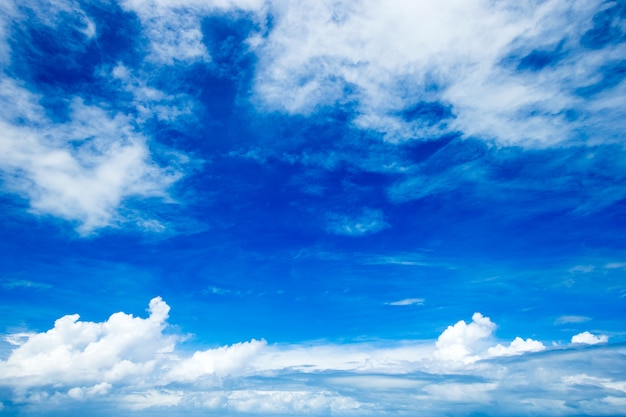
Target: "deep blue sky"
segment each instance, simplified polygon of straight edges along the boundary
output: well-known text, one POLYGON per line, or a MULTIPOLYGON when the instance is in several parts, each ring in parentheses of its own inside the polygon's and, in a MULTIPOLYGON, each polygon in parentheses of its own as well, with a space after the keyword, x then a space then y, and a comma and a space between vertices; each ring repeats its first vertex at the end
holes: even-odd
POLYGON ((626 339, 626 152, 624 136, 626 125, 626 8, 622 2, 541 0, 525 2, 444 1, 435 5, 400 1, 282 3, 271 1, 28 1, 0 5, 0 254, 0 415, 107 414, 149 415, 174 412, 228 415, 326 415, 363 414, 486 415, 525 413, 540 415, 620 414, 626 404, 626 374, 620 371, 626 339), (157 296, 172 309, 153 332, 143 333, 147 304, 157 296), (81 317, 67 328, 55 320, 72 313, 81 317), (510 381, 519 380, 539 385, 540 393, 510 381), (138 316, 124 328, 114 318, 138 316))

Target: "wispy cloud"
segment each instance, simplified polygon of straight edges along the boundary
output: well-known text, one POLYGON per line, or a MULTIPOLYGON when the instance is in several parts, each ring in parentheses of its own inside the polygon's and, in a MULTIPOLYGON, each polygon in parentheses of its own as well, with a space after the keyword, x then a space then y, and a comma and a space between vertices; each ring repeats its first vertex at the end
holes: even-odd
MULTIPOLYGON (((68 111, 60 117, 44 104, 49 99, 26 81, 12 78, 5 67, 0 74, 0 103, 4 110, 0 118, 0 128, 3 133, 0 139, 0 168, 4 187, 29 201, 31 212, 40 215, 51 215, 73 222, 80 234, 87 235, 99 228, 118 225, 129 220, 139 226, 150 225, 150 229, 157 230, 154 219, 146 219, 145 215, 124 204, 132 198, 170 200, 167 189, 182 176, 178 165, 183 155, 173 153, 168 157, 176 167, 167 167, 153 161, 148 137, 142 133, 133 117, 98 101, 92 102, 74 93, 68 93, 63 99, 68 111)), ((45 11, 35 2, 27 2, 22 9, 8 7, 15 24, 20 25, 27 19, 38 19, 38 23, 53 29, 63 26, 80 34, 73 43, 64 46, 69 50, 85 48, 93 42, 96 35, 94 23, 77 4, 70 2, 55 2, 45 11)), ((10 34, 5 31, 1 33, 0 44, 9 49, 13 46, 29 47, 29 39, 9 39, 10 34)), ((154 108, 155 113, 162 114, 166 111, 154 108)))
POLYGON ((232 0, 208 2, 195 0, 157 1, 135 0, 123 0, 119 3, 124 9, 137 15, 142 23, 144 34, 151 44, 147 59, 158 64, 172 65, 179 62, 189 63, 207 61, 211 59, 210 54, 205 45, 201 26, 202 17, 214 13, 243 12, 261 12, 265 3, 263 0, 232 0))
POLYGON ((397 2, 392 9, 383 1, 365 0, 358 2, 319 2, 309 7, 295 7, 289 3, 272 3, 275 25, 267 40, 256 47, 261 61, 255 87, 260 103, 291 113, 308 114, 324 107, 357 103, 357 112, 353 120, 355 127, 377 131, 391 141, 438 136, 458 130, 468 137, 480 137, 506 145, 551 146, 570 141, 596 143, 614 137, 621 125, 614 120, 623 112, 612 104, 623 95, 623 85, 610 85, 597 78, 624 52, 620 45, 582 46, 581 39, 592 26, 600 1, 579 4, 558 0, 520 5, 447 0, 431 7, 408 1, 397 2), (599 93, 581 97, 581 92, 597 84, 599 93))
MULTIPOLYGON (((146 138, 134 131, 132 123, 127 116, 109 113, 99 108, 85 105, 81 100, 75 100, 72 106, 72 119, 69 123, 55 124, 47 120, 42 112, 35 118, 30 118, 32 125, 28 126, 14 124, 16 118, 0 120, 4 134, 0 140, 4 151, 0 157, 0 165, 5 173, 4 178, 6 186, 30 201, 32 212, 40 214, 50 214, 79 223, 78 232, 87 234, 98 228, 118 224, 124 217, 117 212, 125 199, 134 196, 167 199, 167 188, 180 177, 180 173, 160 167, 151 161, 146 138)), ((6 104, 12 100, 13 95, 3 95, 0 100, 6 104)), ((16 87, 12 86, 8 89, 13 93, 16 87)), ((36 104, 24 108, 36 108, 36 104)), ((31 103, 37 103, 33 96, 31 103)))
POLYGON ((404 299, 396 301, 386 303, 387 305, 394 306, 403 306, 416 305, 420 305, 424 304, 425 300, 422 298, 406 298, 408 299, 404 299))
POLYGON ((8 290, 18 289, 22 288, 40 290, 52 288, 52 285, 46 283, 20 279, 7 279, 3 280, 0 280, 0 286, 5 289, 8 290))
POLYGON ((574 323, 584 323, 589 321, 592 319, 589 317, 583 316, 569 315, 565 315, 557 318, 554 323, 557 325, 569 324, 574 323))
POLYGON ((377 233, 391 226, 385 220, 383 212, 380 210, 365 208, 358 214, 353 216, 333 213, 327 215, 327 230, 331 233, 339 235, 354 236, 360 236, 377 233))

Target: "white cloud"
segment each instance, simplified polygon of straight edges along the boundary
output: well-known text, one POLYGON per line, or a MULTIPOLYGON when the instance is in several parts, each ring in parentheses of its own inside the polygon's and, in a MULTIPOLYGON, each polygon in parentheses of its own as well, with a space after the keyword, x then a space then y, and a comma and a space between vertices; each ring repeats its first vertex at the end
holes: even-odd
POLYGON ((0 362, 2 382, 9 382, 17 386, 41 386, 49 384, 77 384, 126 381, 141 377, 150 372, 159 356, 169 353, 173 350, 177 337, 162 334, 170 307, 159 298, 155 298, 150 303, 150 316, 146 319, 138 318, 122 313, 115 313, 104 323, 82 322, 77 314, 65 316, 57 320, 51 330, 31 336, 14 350, 6 361, 0 362))
POLYGON ((26 342, 27 342, 29 338, 35 335, 37 333, 29 332, 22 332, 18 333, 13 333, 6 336, 5 337, 5 341, 10 344, 14 346, 20 346, 26 342))
POLYGON ((602 335, 597 336, 587 331, 586 331, 573 336, 570 343, 577 344, 584 344, 593 345, 608 342, 608 336, 602 335))
POLYGON ((255 88, 260 105, 294 114, 309 114, 323 107, 357 103, 354 126, 381 132, 388 140, 395 141, 410 138, 427 138, 453 131, 461 131, 464 135, 496 140, 500 145, 549 146, 580 139, 580 131, 589 143, 616 140, 624 114, 623 106, 615 104, 624 98, 623 88, 619 86, 599 96, 583 101, 574 91, 593 83, 602 66, 625 57, 624 48, 617 46, 594 51, 582 49, 579 45, 580 36, 591 27, 593 14, 600 8, 600 0, 574 4, 564 0, 516 2, 495 2, 448 0, 432 3, 396 0, 391 8, 387 2, 377 0, 345 1, 326 0, 303 3, 271 2, 270 12, 275 23, 267 40, 259 43, 257 49, 260 59, 255 88), (546 66, 538 73, 509 68, 505 63, 509 56, 519 55, 518 60, 535 50, 552 50, 564 39, 566 51, 555 66, 546 66), (446 103, 455 117, 441 122, 419 117, 420 111, 444 111, 443 108, 428 108, 428 103, 446 103), (568 120, 565 115, 571 108, 583 114, 583 121, 568 120), (418 116, 409 121, 411 110, 418 116))
POLYGON ((0 168, 4 173, 3 178, 5 187, 27 198, 34 213, 52 215, 78 223, 78 232, 87 234, 98 228, 114 225, 124 221, 124 216, 118 212, 126 198, 133 197, 168 199, 166 189, 180 177, 180 173, 157 166, 151 160, 146 138, 137 132, 130 117, 106 111, 98 107, 88 106, 79 99, 72 100, 70 120, 59 124, 47 119, 38 103, 39 98, 20 87, 10 79, 0 79, 0 101, 7 110, 0 118, 0 168))
MULTIPOLYGON (((560 401, 565 392, 591 405, 598 398, 598 389, 608 398, 618 390, 626 393, 626 373, 614 369, 624 369, 625 347, 606 345, 596 348, 595 355, 603 354, 604 362, 592 361, 586 349, 561 347, 546 349, 541 342, 518 337, 507 345, 493 343, 494 322, 476 312, 469 324, 460 321, 444 330, 437 340, 332 344, 321 342, 310 344, 271 344, 256 340, 192 352, 178 345, 185 339, 168 331, 169 306, 158 297, 150 301, 148 318, 142 318, 117 312, 102 322, 82 322, 76 314, 62 317, 47 332, 15 335, 16 343, 8 358, 0 363, 0 401, 33 410, 56 407, 60 410, 83 402, 135 413, 164 408, 188 413, 193 416, 209 412, 248 415, 383 415, 388 414, 433 416, 458 412, 457 406, 489 414, 490 408, 497 399, 499 415, 540 414, 577 414, 567 403, 560 401), (524 353, 543 351, 535 356, 524 353), (592 393, 585 386, 595 386, 592 393)), ((601 405, 608 415, 619 410, 619 401, 601 405)))
POLYGON ((239 343, 229 346, 203 351, 195 352, 190 358, 182 360, 164 377, 169 381, 186 382, 196 381, 203 376, 213 376, 242 375, 252 370, 250 365, 251 359, 255 358, 266 345, 266 341, 259 341, 253 340, 249 342, 239 343))
POLYGON ((488 355, 495 357, 500 356, 504 356, 519 355, 528 352, 538 352, 544 350, 545 346, 540 342, 529 338, 525 340, 517 336, 510 344, 508 347, 498 344, 496 346, 488 348, 488 355))
POLYGON ((332 213, 327 216, 327 231, 334 234, 349 236, 360 236, 377 233, 389 227, 389 225, 384 218, 384 214, 381 210, 365 208, 359 214, 352 216, 332 213))
POLYGON ((421 305, 426 301, 422 298, 407 298, 409 299, 404 299, 392 302, 385 303, 392 306, 400 306, 417 305, 421 305))
POLYGON ((441 360, 465 363, 465 364, 475 362, 481 358, 477 353, 481 350, 481 342, 490 337, 497 327, 490 319, 477 312, 473 314, 471 323, 467 324, 463 319, 454 325, 447 328, 437 339, 435 357, 441 360))
POLYGON ((264 0, 216 0, 212 1, 192 0, 176 0, 172 1, 156 0, 121 0, 120 4, 125 10, 136 13, 142 23, 144 34, 150 41, 150 52, 147 58, 154 63, 170 65, 178 61, 187 63, 211 60, 209 54, 203 42, 203 36, 201 28, 201 21, 203 17, 212 13, 222 13, 242 11, 247 12, 260 12, 264 5, 264 0))
MULTIPOLYGON (((1 179, 5 189, 20 195, 29 201, 31 212, 41 215, 52 215, 72 222, 77 225, 78 232, 85 235, 103 227, 114 226, 130 221, 140 228, 155 231, 163 230, 164 226, 154 219, 149 219, 126 204, 132 198, 154 198, 170 201, 167 190, 182 175, 177 168, 165 168, 154 163, 148 144, 149 138, 139 133, 142 121, 153 115, 168 122, 188 112, 191 105, 185 97, 165 95, 127 74, 122 86, 135 95, 134 106, 140 117, 134 117, 124 109, 116 111, 103 104, 87 104, 79 97, 68 96, 69 110, 63 121, 54 120, 40 104, 42 97, 29 91, 26 84, 3 74, 4 67, 0 67, 0 105, 3 109, 0 119, 0 167, 1 179)), ((12 2, 3 2, 0 8, 4 12, 0 18, 0 55, 11 53, 8 25, 31 20, 54 29, 68 25, 67 17, 72 16, 70 27, 85 38, 68 44, 66 48, 81 48, 93 41, 97 33, 95 24, 77 2, 56 0, 46 3, 45 8, 37 1, 21 2, 19 8, 12 2)), ((172 165, 182 165, 186 158, 171 151, 165 158, 172 165)), ((97 70, 96 75, 109 77, 97 70)))
POLYGON ((184 116, 188 119, 193 117, 194 104, 192 99, 185 94, 169 95, 149 85, 145 78, 133 73, 134 72, 119 62, 112 70, 111 74, 113 78, 121 83, 124 90, 131 93, 133 96, 132 106, 136 109, 138 116, 135 120, 139 123, 143 123, 153 117, 168 122, 172 122, 184 116))

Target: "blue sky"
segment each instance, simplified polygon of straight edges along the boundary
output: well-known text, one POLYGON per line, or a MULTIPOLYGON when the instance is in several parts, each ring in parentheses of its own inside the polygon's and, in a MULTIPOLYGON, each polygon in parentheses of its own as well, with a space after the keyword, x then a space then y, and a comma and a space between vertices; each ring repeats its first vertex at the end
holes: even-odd
POLYGON ((626 403, 626 145, 626 8, 622 2, 546 0, 511 1, 443 0, 435 3, 407 1, 144 0, 8 1, 0 3, 0 352, 0 415, 253 416, 625 415, 626 403))

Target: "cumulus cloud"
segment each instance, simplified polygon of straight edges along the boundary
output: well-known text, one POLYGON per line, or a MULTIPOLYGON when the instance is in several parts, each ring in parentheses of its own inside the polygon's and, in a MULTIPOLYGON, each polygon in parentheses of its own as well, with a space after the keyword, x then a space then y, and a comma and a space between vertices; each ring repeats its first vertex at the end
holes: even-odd
POLYGON ((64 384, 109 383, 136 378, 140 378, 149 373, 160 355, 167 354, 173 350, 176 337, 162 334, 170 307, 158 297, 150 302, 149 310, 150 315, 147 319, 138 318, 122 313, 115 313, 105 323, 81 322, 78 314, 65 316, 55 321, 53 328, 46 332, 29 336, 27 341, 14 350, 6 361, 0 362, 2 382, 21 387, 44 386, 50 384, 64 384))
POLYGON ((434 355, 439 359, 456 362, 471 363, 480 359, 480 356, 477 354, 481 347, 481 342, 490 337, 497 327, 490 319, 477 312, 473 314, 471 323, 467 324, 464 320, 462 320, 453 325, 448 327, 438 338, 436 344, 437 349, 434 355))
POLYGON ((574 335, 571 340, 571 343, 578 344, 584 344, 593 345, 601 343, 605 343, 608 342, 608 336, 604 335, 599 335, 597 336, 587 331, 574 335))
POLYGON ((504 346, 500 344, 497 345, 488 349, 488 355, 493 357, 498 356, 506 356, 517 355, 522 354, 526 352, 536 352, 544 350, 545 346, 541 342, 528 338, 525 340, 517 336, 508 346, 504 346))
POLYGON ((192 352, 179 346, 186 339, 168 328, 169 306, 158 296, 150 301, 146 319, 118 312, 102 322, 83 322, 77 314, 62 317, 46 332, 16 334, 14 347, 8 358, 0 363, 0 401, 13 407, 27 405, 34 411, 39 407, 67 407, 79 403, 102 404, 135 413, 166 408, 180 410, 193 415, 215 412, 249 415, 317 415, 338 414, 360 415, 411 414, 418 410, 422 415, 433 416, 455 411, 457 404, 463 404, 464 409, 489 414, 494 401, 498 399, 498 414, 541 413, 576 414, 576 409, 559 400, 565 391, 592 406, 600 389, 606 400, 601 407, 608 415, 618 409, 616 391, 626 392, 626 373, 617 371, 625 358, 623 346, 602 346, 607 365, 591 361, 586 349, 545 348, 541 342, 518 337, 506 346, 492 341, 495 324, 487 317, 475 312, 470 323, 460 321, 444 330, 436 341, 363 342, 343 344, 272 344, 256 340, 192 352), (582 388, 591 385, 597 388, 592 394, 582 388), (524 355, 529 352, 541 352, 534 355, 524 355))

